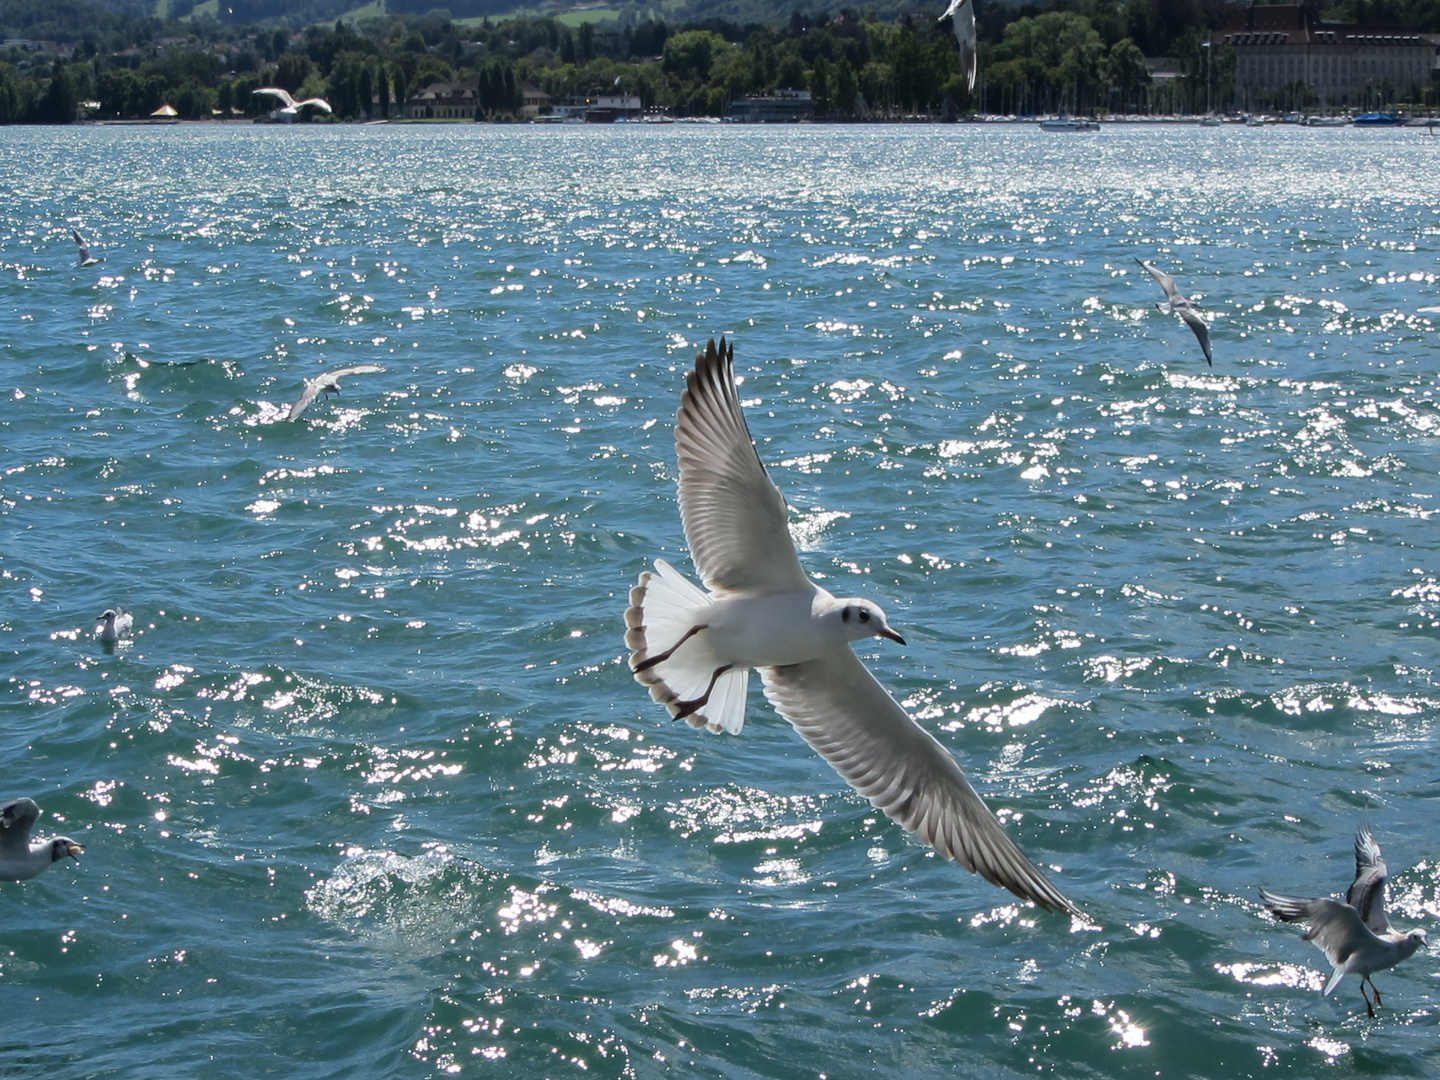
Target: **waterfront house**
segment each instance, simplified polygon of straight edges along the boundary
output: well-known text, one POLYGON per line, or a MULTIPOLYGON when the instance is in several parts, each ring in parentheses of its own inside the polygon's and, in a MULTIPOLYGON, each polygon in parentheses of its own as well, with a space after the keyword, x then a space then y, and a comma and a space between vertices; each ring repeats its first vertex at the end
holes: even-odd
POLYGON ((401 110, 401 115, 407 119, 475 119, 478 100, 479 76, 473 75, 457 83, 441 82, 432 83, 408 97, 401 110))

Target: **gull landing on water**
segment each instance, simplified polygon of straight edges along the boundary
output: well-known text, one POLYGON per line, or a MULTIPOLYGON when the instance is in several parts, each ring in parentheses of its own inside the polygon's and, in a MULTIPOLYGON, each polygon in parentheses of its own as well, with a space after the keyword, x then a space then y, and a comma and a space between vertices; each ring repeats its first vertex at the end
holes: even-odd
POLYGON ((936 21, 942 21, 947 17, 952 18, 952 25, 959 49, 961 68, 967 79, 968 89, 973 91, 976 83, 977 75, 977 36, 975 15, 972 0, 952 0, 948 8, 936 21))
POLYGON ((1017 847, 979 797, 952 756, 885 691, 851 649, 849 643, 879 636, 904 644, 877 605, 865 599, 839 599, 809 581, 787 528, 788 508, 755 451, 735 387, 732 347, 722 339, 718 349, 712 340, 688 377, 676 423, 681 518, 692 558, 709 592, 703 591, 662 560, 631 589, 626 638, 633 674, 674 717, 695 726, 738 734, 743 727, 750 667, 759 669, 767 698, 801 735, 854 788, 926 844, 993 883, 1045 908, 1078 915, 1078 910, 1017 847))
POLYGON ((42 811, 32 799, 22 797, 0 805, 0 880, 19 881, 35 877, 53 863, 68 857, 78 859, 84 847, 67 837, 56 837, 50 840, 31 842, 31 832, 42 811))
POLYGON ((76 229, 70 230, 78 249, 78 258, 77 267, 84 268, 97 264, 99 260, 91 255, 88 243, 76 229))
POLYGON ((1359 974, 1369 1017, 1375 1017, 1374 1005, 1382 1002, 1372 978, 1373 972, 1390 969, 1427 943, 1426 931, 1418 928, 1403 932, 1393 929, 1384 910, 1384 889, 1389 874, 1379 846, 1368 827, 1362 827, 1355 836, 1356 875, 1343 903, 1329 898, 1309 899, 1260 891, 1261 899, 1275 916, 1285 922, 1307 922, 1309 926, 1303 937, 1324 951, 1334 970, 1321 995, 1329 997, 1346 975, 1359 974), (1374 995, 1373 1005, 1365 989, 1367 981, 1374 995))
POLYGON ((293 421, 322 393, 328 396, 331 393, 340 394, 341 390, 338 380, 342 377, 360 374, 384 372, 385 367, 373 364, 364 364, 332 370, 304 381, 304 389, 300 397, 291 407, 286 419, 293 421))
POLYGON ((133 626, 133 616, 127 612, 118 612, 114 609, 107 608, 99 618, 97 628, 99 639, 107 651, 113 651, 115 647, 133 626))
POLYGON ((1155 279, 1167 296, 1167 303, 1156 305, 1162 313, 1178 315, 1190 328, 1198 340, 1207 361, 1207 365, 1213 366, 1208 326, 1198 314, 1190 300, 1179 291, 1173 278, 1150 263, 1137 258, 1137 262, 1155 279))

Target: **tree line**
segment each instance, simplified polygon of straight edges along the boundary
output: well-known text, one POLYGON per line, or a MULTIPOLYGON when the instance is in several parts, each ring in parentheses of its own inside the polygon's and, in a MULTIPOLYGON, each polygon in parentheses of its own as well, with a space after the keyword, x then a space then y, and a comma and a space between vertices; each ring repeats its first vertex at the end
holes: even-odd
MULTIPOLYGON (((7 37, 15 27, 52 34, 68 48, 46 52, 11 46, 0 52, 0 123, 67 123, 79 116, 113 119, 144 118, 166 103, 185 118, 255 116, 271 107, 254 89, 279 85, 297 97, 324 97, 340 121, 393 116, 410 95, 431 84, 471 78, 477 89, 476 119, 507 120, 520 114, 522 86, 534 85, 558 101, 620 93, 638 96, 645 108, 682 116, 724 116, 736 99, 783 90, 810 90, 818 119, 934 117, 974 110, 1003 113, 1201 111, 1211 90, 1231 87, 1234 55, 1204 43, 1237 9, 1228 0, 1048 0, 1018 6, 983 0, 978 11, 980 83, 972 94, 962 77, 950 24, 913 14, 886 21, 854 11, 794 13, 784 25, 739 24, 715 18, 673 25, 651 20, 570 25, 551 17, 486 18, 466 25, 439 11, 306 27, 234 25, 213 20, 161 21, 121 5, 93 6, 90 0, 0 0, 7 37), (1152 86, 1145 56, 1177 57, 1183 77, 1152 86)), ((1362 13, 1387 5, 1397 17, 1440 22, 1440 0, 1343 0, 1362 13)))

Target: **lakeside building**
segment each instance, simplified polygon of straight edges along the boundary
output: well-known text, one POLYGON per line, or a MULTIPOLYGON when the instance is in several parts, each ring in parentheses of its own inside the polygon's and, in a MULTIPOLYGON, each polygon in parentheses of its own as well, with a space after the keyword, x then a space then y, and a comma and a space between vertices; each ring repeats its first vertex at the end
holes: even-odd
POLYGON ((743 123, 791 123, 814 119, 814 103, 808 90, 776 90, 773 94, 742 99, 732 103, 730 114, 732 120, 743 123))
POLYGON ((401 115, 407 119, 475 119, 478 100, 479 75, 473 75, 458 83, 438 82, 430 84, 407 99, 401 110, 401 115))
POLYGON ((640 120, 643 113, 642 99, 637 95, 603 95, 573 99, 566 103, 553 106, 549 115, 563 120, 580 121, 591 123, 612 123, 618 120, 640 120))
POLYGON ((1418 100, 1421 92, 1432 84, 1440 67, 1440 35, 1425 35, 1389 29, 1321 21, 1316 0, 1303 0, 1299 4, 1247 6, 1216 36, 1215 45, 1233 50, 1236 62, 1233 85, 1243 101, 1261 103, 1302 88, 1314 104, 1333 107, 1365 106, 1400 96, 1418 100))
POLYGON ((521 85, 522 105, 521 116, 530 119, 536 118, 549 107, 551 96, 542 90, 529 84, 521 85))

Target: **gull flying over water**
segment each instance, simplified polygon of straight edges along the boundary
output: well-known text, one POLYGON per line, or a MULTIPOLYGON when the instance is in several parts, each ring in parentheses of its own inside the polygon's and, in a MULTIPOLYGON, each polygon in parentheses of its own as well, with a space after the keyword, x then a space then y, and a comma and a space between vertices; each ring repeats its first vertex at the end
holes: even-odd
POLYGON ((373 364, 362 364, 329 371, 305 380, 303 393, 292 406, 286 418, 293 421, 321 394, 341 393, 338 379, 352 375, 383 372, 385 367, 373 364))
POLYGON ((91 255, 88 241, 76 230, 72 228, 71 232, 78 249, 78 267, 83 268, 95 265, 99 260, 91 255))
POLYGON ((1175 313, 1190 327, 1199 342, 1208 364, 1213 366, 1208 326, 1199 315, 1191 302, 1179 291, 1173 278, 1145 260, 1137 259, 1138 263, 1155 279, 1167 296, 1167 302, 1156 306, 1163 313, 1175 313))
POLYGON ((31 841, 31 832, 42 811, 32 799, 22 797, 0 805, 0 880, 19 881, 35 877, 52 864, 68 856, 77 859, 84 847, 67 837, 58 837, 42 841, 31 841))
POLYGON ((632 673, 673 716, 695 726, 738 734, 743 727, 750 667, 758 668, 767 698, 796 731, 860 793, 926 844, 987 880, 1045 908, 1078 915, 1078 910, 1018 848, 980 798, 951 754, 901 708, 856 656, 849 643, 879 636, 904 644, 878 605, 866 599, 837 599, 807 577, 787 528, 787 503, 766 472, 751 439, 734 382, 733 349, 722 337, 718 350, 712 339, 688 376, 676 422, 680 512, 689 548, 708 594, 661 559, 630 591, 626 639, 632 673))
POLYGON ((977 36, 974 6, 972 0, 951 0, 948 8, 936 21, 942 21, 948 17, 952 18, 952 25, 959 49, 961 68, 967 79, 968 89, 973 91, 976 83, 977 73, 977 36))
POLYGON ((333 110, 327 101, 319 97, 295 101, 287 91, 282 88, 269 87, 252 90, 252 94, 272 97, 279 103, 271 114, 271 119, 287 122, 291 122, 298 118, 301 109, 307 106, 311 106, 327 114, 331 114, 333 110))
POLYGON ((1388 871, 1379 846, 1368 827, 1362 826, 1355 836, 1356 875, 1343 903, 1329 898, 1310 899, 1271 893, 1261 888, 1261 899, 1275 916, 1285 922, 1305 922, 1309 924, 1303 939, 1315 942, 1332 964, 1333 972, 1322 993, 1328 997, 1347 974, 1359 975, 1369 1017, 1375 1017, 1374 1004, 1381 1004, 1381 996, 1371 977, 1374 972, 1391 968, 1426 944, 1426 931, 1418 928, 1403 932, 1392 928, 1384 909, 1384 894, 1388 871), (1368 982, 1375 996, 1373 1005, 1364 985, 1368 982))

